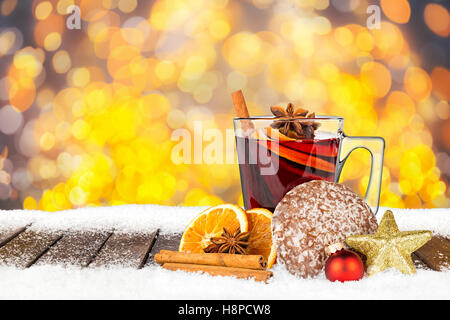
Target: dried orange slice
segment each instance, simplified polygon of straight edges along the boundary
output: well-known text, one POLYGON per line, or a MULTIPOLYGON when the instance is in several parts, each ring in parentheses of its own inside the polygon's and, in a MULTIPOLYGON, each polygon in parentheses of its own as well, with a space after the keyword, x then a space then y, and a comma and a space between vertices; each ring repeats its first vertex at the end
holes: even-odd
POLYGON ((241 232, 248 232, 248 222, 246 212, 241 208, 232 204, 222 204, 207 209, 202 212, 193 219, 185 230, 180 242, 179 249, 180 252, 200 253, 211 243, 210 240, 213 237, 218 237, 222 235, 224 226, 228 230, 235 230, 240 227, 241 232))
POLYGON ((261 255, 267 259, 267 268, 271 268, 275 262, 276 258, 276 252, 274 244, 272 243, 271 224, 272 218, 272 214, 269 210, 262 208, 255 208, 246 211, 249 224, 249 245, 247 249, 247 254, 261 255))

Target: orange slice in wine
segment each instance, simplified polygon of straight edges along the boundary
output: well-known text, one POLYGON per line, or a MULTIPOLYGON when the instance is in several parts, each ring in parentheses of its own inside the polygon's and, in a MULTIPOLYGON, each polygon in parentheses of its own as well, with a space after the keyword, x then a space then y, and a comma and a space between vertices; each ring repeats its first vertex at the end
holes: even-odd
POLYGON ((205 210, 196 216, 189 224, 184 232, 180 242, 179 248, 179 252, 201 253, 207 246, 211 244, 210 239, 213 237, 220 237, 223 233, 223 227, 232 232, 238 228, 240 228, 241 232, 248 232, 248 222, 246 212, 241 208, 232 204, 221 204, 205 210))
POLYGON ((247 250, 247 254, 258 255, 262 255, 267 261, 267 268, 271 268, 275 262, 276 258, 276 252, 275 247, 272 241, 271 226, 272 217, 272 213, 268 210, 263 208, 255 208, 246 211, 249 225, 249 244, 247 250))
POLYGON ((268 149, 272 152, 279 155, 281 157, 302 165, 313 167, 319 170, 334 173, 335 171, 335 164, 315 156, 311 154, 302 153, 291 149, 280 144, 275 141, 268 141, 263 143, 258 141, 259 144, 268 149))

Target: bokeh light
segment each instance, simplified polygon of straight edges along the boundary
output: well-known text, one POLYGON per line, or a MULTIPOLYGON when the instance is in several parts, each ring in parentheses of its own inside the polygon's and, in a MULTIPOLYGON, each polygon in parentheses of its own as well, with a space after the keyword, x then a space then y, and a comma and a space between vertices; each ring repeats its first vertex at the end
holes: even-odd
POLYGON ((411 13, 411 8, 408 0, 398 0, 394 1, 388 0, 381 0, 380 3, 382 9, 385 15, 392 21, 401 24, 407 23, 409 21, 411 13))
POLYGON ((430 3, 425 7, 424 16, 425 21, 428 27, 436 34, 442 37, 448 37, 450 32, 450 17, 447 9, 441 5, 434 3, 430 3))
MULTIPOLYGON (((0 0, 0 207, 34 209, 53 211, 86 206, 117 205, 129 203, 154 203, 168 205, 211 205, 223 202, 242 203, 237 164, 175 164, 171 160, 173 130, 185 128, 193 135, 195 121, 202 121, 203 129, 213 129, 229 136, 234 114, 230 96, 231 91, 243 89, 251 115, 268 115, 270 105, 292 102, 317 113, 346 117, 344 131, 350 135, 377 135, 386 138, 386 149, 381 198, 381 206, 420 208, 450 207, 449 181, 450 173, 450 75, 447 57, 450 26, 448 10, 443 3, 401 0, 200 0, 194 1, 172 0, 139 1, 135 0, 0 0), (380 28, 366 28, 367 6, 380 5, 382 16, 380 28), (71 4, 79 6, 81 14, 81 29, 67 29, 66 22, 71 4)), ((351 155, 342 174, 341 181, 363 194, 367 186, 370 156, 360 149, 351 155)), ((223 150, 235 151, 233 142, 223 150)))

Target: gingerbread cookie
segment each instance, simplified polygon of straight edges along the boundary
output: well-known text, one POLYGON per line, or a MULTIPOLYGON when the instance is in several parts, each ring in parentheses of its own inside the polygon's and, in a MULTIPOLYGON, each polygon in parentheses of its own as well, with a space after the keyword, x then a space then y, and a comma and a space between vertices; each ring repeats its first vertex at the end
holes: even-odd
POLYGON ((297 186, 287 193, 277 206, 272 219, 272 238, 276 248, 278 262, 285 265, 289 272, 301 277, 314 277, 323 270, 326 258, 325 248, 330 244, 344 240, 349 235, 375 233, 377 229, 377 223, 375 217, 370 208, 361 197, 344 185, 321 180, 315 180, 297 186))

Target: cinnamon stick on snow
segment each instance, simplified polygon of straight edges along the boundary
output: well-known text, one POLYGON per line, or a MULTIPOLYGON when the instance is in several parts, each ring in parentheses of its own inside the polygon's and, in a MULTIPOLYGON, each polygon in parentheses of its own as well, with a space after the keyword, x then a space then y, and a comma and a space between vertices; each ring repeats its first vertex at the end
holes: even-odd
POLYGON ((263 270, 267 268, 267 263, 263 256, 259 255, 243 255, 220 253, 187 253, 174 251, 162 250, 154 256, 155 260, 158 264, 171 263, 182 263, 204 265, 208 265, 241 268, 263 270))
MULTIPOLYGON (((242 118, 248 118, 250 117, 247 106, 245 100, 245 99, 241 90, 239 90, 232 93, 232 98, 234 106, 236 111, 237 117, 242 118)), ((246 119, 242 119, 241 122, 244 132, 254 129, 254 126, 251 120, 246 119)))
POLYGON ((270 271, 250 269, 229 267, 206 265, 195 264, 173 263, 165 263, 161 266, 166 269, 175 271, 180 270, 188 272, 202 272, 207 273, 214 276, 233 276, 244 279, 252 278, 256 281, 262 281, 266 282, 269 278, 273 276, 273 273, 270 271))

